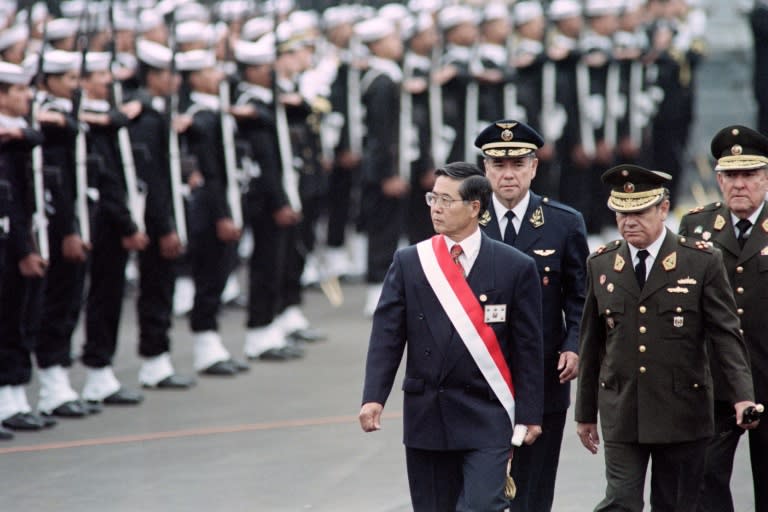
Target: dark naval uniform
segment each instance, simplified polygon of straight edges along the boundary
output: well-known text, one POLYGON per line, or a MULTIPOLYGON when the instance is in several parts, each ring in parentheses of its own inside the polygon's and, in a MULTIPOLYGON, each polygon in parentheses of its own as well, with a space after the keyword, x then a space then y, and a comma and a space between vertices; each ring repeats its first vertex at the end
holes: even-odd
MULTIPOLYGON (((621 239, 599 249, 588 260, 587 292, 580 334, 580 366, 575 418, 580 424, 596 425, 599 410, 605 449, 607 484, 606 497, 594 510, 642 510, 645 475, 649 459, 653 459, 651 481, 651 504, 654 509, 682 511, 695 510, 704 467, 705 447, 714 431, 713 390, 710 361, 716 360, 729 378, 724 392, 731 404, 752 399, 753 391, 745 343, 739 331, 739 320, 720 252, 705 242, 678 236, 666 230, 649 248, 659 245, 642 287, 638 280, 629 244, 621 239)), ((609 204, 616 212, 629 213, 654 208, 666 198, 663 186, 670 176, 631 166, 618 166, 608 171, 603 179, 620 189, 623 182, 623 192, 612 191, 609 204)))

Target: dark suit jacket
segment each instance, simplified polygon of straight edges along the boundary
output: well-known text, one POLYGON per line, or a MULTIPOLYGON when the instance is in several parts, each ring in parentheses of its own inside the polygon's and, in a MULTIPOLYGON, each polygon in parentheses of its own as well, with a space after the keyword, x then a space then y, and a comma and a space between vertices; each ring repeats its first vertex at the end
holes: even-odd
MULTIPOLYGON (((722 251, 723 259, 734 294, 744 336, 750 356, 756 401, 761 402, 768 400, 768 326, 768 204, 764 204, 762 210, 743 249, 739 246, 727 206, 718 202, 693 211, 682 218, 679 234, 699 238, 709 232, 710 241, 722 251), (726 222, 718 221, 718 217, 726 222)), ((716 363, 712 368, 715 385, 715 399, 724 399, 724 376, 722 370, 716 363)))
POLYGON ((745 345, 739 331, 739 322, 720 251, 668 231, 642 291, 636 280, 628 246, 625 241, 616 241, 598 250, 588 261, 587 293, 581 327, 580 344, 581 357, 575 416, 577 422, 596 423, 599 409, 604 440, 631 443, 676 443, 706 438, 713 434, 712 380, 710 370, 710 358, 716 358, 728 377, 727 395, 732 402, 753 399, 753 392, 745 345), (712 351, 707 350, 706 335, 712 340, 712 351))
MULTIPOLYGON (((578 352, 578 333, 584 301, 586 273, 586 262, 589 252, 584 221, 580 213, 567 206, 531 193, 530 202, 515 242, 514 247, 527 254, 535 260, 542 288, 543 316, 545 413, 565 411, 570 403, 570 383, 560 384, 557 363, 561 352, 566 351, 578 352)), ((491 207, 488 216, 481 221, 485 234, 499 241, 503 239, 495 212, 491 207)))
MULTIPOLYGON (((363 402, 385 403, 392 387, 403 353, 407 349, 406 370, 402 388, 405 393, 404 410, 404 444, 410 448, 446 450, 509 446, 512 430, 508 416, 486 381, 442 308, 422 269, 415 245, 397 251, 385 280, 383 292, 374 316, 367 360, 363 402)), ((541 294, 533 260, 518 251, 483 235, 479 254, 468 276, 468 284, 483 304, 505 304, 507 308, 506 323, 491 323, 511 371, 516 401, 515 419, 517 424, 541 424, 543 395, 542 385, 541 294)))

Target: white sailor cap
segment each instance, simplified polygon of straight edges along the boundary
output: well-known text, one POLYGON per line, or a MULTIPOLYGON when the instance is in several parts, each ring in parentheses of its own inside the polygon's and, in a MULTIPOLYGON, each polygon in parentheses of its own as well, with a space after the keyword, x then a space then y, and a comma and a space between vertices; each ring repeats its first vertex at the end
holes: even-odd
POLYGON ((171 49, 158 43, 143 39, 139 39, 136 44, 136 56, 140 61, 146 65, 156 69, 170 69, 173 57, 173 53, 171 49))
POLYGON ((29 36, 29 30, 27 26, 17 24, 0 32, 0 51, 3 51, 17 43, 26 40, 29 36))
POLYGON ((161 25, 165 22, 161 13, 154 9, 144 9, 139 15, 137 28, 137 32, 144 33, 161 25))
POLYGON ((45 30, 47 39, 51 41, 55 41, 74 36, 77 32, 78 27, 78 23, 76 20, 65 18, 57 18, 46 23, 45 30))
POLYGON ((487 4, 483 11, 483 22, 485 22, 502 19, 510 19, 510 12, 508 7, 505 3, 498 1, 494 1, 488 4, 487 4))
POLYGON ((202 22, 194 20, 187 21, 177 24, 175 32, 176 42, 180 43, 203 42, 209 44, 215 40, 215 30, 212 26, 202 22))
POLYGON ((584 11, 584 14, 589 17, 596 17, 608 15, 619 15, 623 8, 623 0, 586 0, 584 11))
POLYGON ((107 52, 89 52, 86 54, 85 65, 85 71, 90 73, 91 72, 106 71, 110 69, 111 59, 111 53, 107 52))
POLYGON ((218 3, 217 10, 219 19, 229 22, 243 18, 249 10, 250 6, 248 0, 224 0, 218 3))
POLYGON ((434 18, 430 13, 423 11, 414 16, 407 18, 404 22, 401 28, 401 34, 404 39, 410 39, 416 35, 421 33, 435 26, 434 18))
POLYGON ((625 12, 634 12, 643 8, 646 2, 645 0, 625 0, 623 7, 625 12))
POLYGON ((536 0, 525 0, 515 4, 513 8, 513 18, 516 26, 522 25, 531 21, 544 15, 544 11, 540 2, 536 0))
POLYGON ((42 72, 46 74, 63 74, 70 71, 79 71, 81 66, 82 56, 79 52, 72 52, 60 50, 52 50, 44 53, 42 72))
POLYGON ((310 34, 314 31, 319 28, 319 16, 314 11, 293 11, 288 18, 288 21, 291 25, 293 31, 294 37, 311 35, 310 34))
POLYGON ((357 23, 354 27, 355 34, 362 43, 371 43, 379 40, 396 32, 395 24, 392 21, 382 17, 376 17, 357 23))
POLYGON ((271 32, 274 30, 274 21, 272 18, 262 17, 257 17, 249 20, 243 24, 241 31, 240 38, 247 41, 254 41, 271 32))
POLYGON ((284 15, 294 10, 295 6, 295 2, 292 0, 266 0, 264 7, 265 12, 271 13, 273 14, 284 15))
POLYGON ((270 33, 255 42, 243 41, 242 40, 235 43, 233 51, 234 57, 237 62, 247 65, 258 65, 269 64, 275 61, 276 54, 275 43, 275 39, 274 35, 270 33))
POLYGON ((61 2, 60 7, 60 11, 63 17, 73 19, 77 19, 81 16, 88 6, 86 0, 70 0, 61 2))
POLYGON ((197 71, 217 66, 216 65, 216 58, 214 52, 207 50, 192 50, 190 51, 177 54, 176 59, 176 63, 178 71, 197 71))
POLYGON ((113 28, 118 31, 128 31, 133 32, 137 30, 138 26, 138 21, 134 13, 125 8, 122 8, 116 5, 114 8, 113 17, 113 28))
POLYGON ((344 25, 354 24, 358 18, 357 10, 353 6, 345 5, 337 5, 325 9, 322 14, 322 19, 323 27, 328 30, 344 25))
POLYGON ((176 7, 174 16, 177 22, 196 21, 207 23, 210 21, 210 14, 208 8, 196 2, 188 2, 176 7))
POLYGON ((553 0, 549 7, 549 19, 553 21, 558 21, 569 18, 580 16, 582 12, 582 7, 580 2, 576 0, 553 0))
POLYGON ((378 15, 383 18, 390 20, 398 25, 401 23, 411 15, 408 9, 405 5, 397 3, 388 3, 379 8, 378 15))
POLYGON ((15 85, 27 85, 33 76, 23 67, 18 65, 5 62, 0 62, 0 83, 15 85))
POLYGON ((438 15, 438 25, 440 29, 444 31, 449 30, 461 24, 467 23, 471 23, 475 24, 479 22, 478 17, 475 12, 471 7, 462 5, 452 5, 441 10, 438 15))
POLYGON ((443 3, 442 0, 410 0, 408 3, 408 9, 412 12, 421 12, 425 11, 431 13, 433 13, 437 11, 441 8, 443 3))

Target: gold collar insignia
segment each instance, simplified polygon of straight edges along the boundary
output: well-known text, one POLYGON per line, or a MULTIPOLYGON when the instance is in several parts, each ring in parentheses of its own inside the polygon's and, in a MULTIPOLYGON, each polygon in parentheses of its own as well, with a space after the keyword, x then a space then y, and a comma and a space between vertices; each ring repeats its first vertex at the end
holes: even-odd
POLYGON ((677 256, 675 251, 667 256, 662 260, 662 265, 665 271, 670 271, 675 269, 677 261, 676 260, 677 256))
POLYGON ((726 223, 726 222, 725 218, 721 215, 718 214, 715 220, 714 225, 714 229, 718 231, 722 230, 726 223))
POLYGON ((484 227, 488 225, 488 224, 492 219, 490 212, 487 209, 480 218, 479 220, 479 224, 484 227))
POLYGON ((613 269, 617 272, 621 272, 623 269, 626 263, 623 257, 619 254, 617 254, 614 261, 614 265, 613 269))
POLYGON ((538 228, 542 226, 545 222, 541 205, 535 209, 529 221, 534 228, 538 228))

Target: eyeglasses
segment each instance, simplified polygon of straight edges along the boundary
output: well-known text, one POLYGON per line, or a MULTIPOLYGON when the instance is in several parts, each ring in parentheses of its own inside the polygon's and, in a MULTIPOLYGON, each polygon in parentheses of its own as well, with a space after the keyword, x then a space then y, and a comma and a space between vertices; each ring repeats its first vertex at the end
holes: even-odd
POLYGON ((438 195, 432 192, 427 192, 425 195, 426 204, 431 207, 437 205, 438 207, 447 209, 451 208, 454 203, 459 202, 469 202, 468 200, 458 199, 453 199, 447 196, 438 195))

